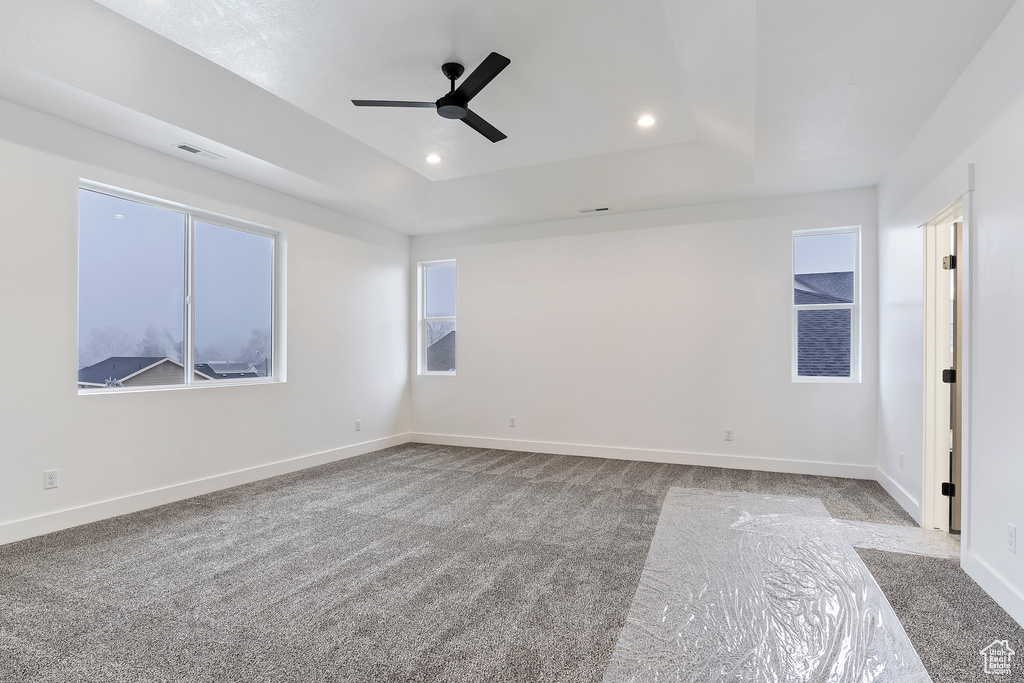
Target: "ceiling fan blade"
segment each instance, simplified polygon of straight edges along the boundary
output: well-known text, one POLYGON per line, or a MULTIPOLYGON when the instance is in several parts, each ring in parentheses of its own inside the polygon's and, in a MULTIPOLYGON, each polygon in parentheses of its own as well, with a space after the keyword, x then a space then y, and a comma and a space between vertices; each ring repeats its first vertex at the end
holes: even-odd
POLYGON ((506 139, 506 135, 498 130, 493 126, 478 115, 471 111, 467 111, 467 115, 462 120, 462 121, 494 143, 506 139))
POLYGON ((468 102, 504 69, 511 63, 509 59, 493 51, 485 59, 458 87, 455 92, 468 102))
POLYGON ((436 108, 436 102, 391 101, 383 100, 351 100, 355 106, 384 107, 400 107, 423 108, 436 108))

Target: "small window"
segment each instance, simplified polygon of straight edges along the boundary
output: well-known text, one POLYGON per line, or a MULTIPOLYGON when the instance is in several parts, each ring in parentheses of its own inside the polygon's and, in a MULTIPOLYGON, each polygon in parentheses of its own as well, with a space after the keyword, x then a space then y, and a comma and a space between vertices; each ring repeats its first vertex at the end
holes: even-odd
POLYGON ((856 227, 793 232, 793 380, 798 381, 859 381, 859 271, 860 229, 856 227))
POLYGON ((454 374, 456 370, 456 266, 454 261, 438 261, 419 264, 420 296, 420 374, 454 374))
POLYGON ((275 377, 273 346, 275 322, 274 269, 278 235, 272 231, 217 217, 156 200, 121 196, 119 191, 82 186, 79 192, 79 341, 78 386, 80 390, 186 385, 209 382, 250 381, 275 377))

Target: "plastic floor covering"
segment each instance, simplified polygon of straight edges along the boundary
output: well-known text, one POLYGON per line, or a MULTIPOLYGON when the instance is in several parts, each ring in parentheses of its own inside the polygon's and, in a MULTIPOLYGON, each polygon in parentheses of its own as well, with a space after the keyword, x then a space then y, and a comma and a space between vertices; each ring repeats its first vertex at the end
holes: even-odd
POLYGON ((861 547, 944 557, 959 557, 959 541, 946 534, 914 528, 833 519, 819 499, 675 488, 668 492, 632 606, 603 680, 607 683, 643 681, 846 682, 911 683, 931 680, 887 600, 853 547, 861 547))

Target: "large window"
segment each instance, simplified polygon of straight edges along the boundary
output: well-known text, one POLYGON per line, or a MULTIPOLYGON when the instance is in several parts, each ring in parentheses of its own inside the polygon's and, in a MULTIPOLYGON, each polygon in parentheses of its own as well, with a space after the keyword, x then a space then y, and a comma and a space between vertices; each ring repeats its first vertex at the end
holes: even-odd
POLYGON ((122 388, 264 381, 280 376, 275 370, 275 263, 278 235, 264 228, 101 187, 84 185, 79 192, 79 306, 78 387, 85 391, 122 388))
POLYGON ((456 266, 454 260, 419 263, 420 315, 420 358, 419 365, 421 374, 456 374, 456 266))
POLYGON ((820 230, 793 232, 793 380, 798 381, 859 381, 859 292, 860 228, 855 227, 820 230))

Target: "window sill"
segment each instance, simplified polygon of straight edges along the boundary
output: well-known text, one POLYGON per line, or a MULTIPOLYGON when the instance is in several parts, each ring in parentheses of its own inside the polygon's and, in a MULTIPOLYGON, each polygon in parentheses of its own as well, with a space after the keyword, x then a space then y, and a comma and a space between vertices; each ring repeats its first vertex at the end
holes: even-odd
POLYGON ((799 384, 861 384, 861 378, 843 377, 793 377, 791 382, 799 384))
POLYGON ((78 395, 104 395, 153 392, 175 391, 221 387, 236 387, 260 385, 282 384, 286 381, 275 378, 267 379, 235 380, 206 380, 188 385, 184 384, 130 387, 100 387, 89 389, 77 389, 78 395))

